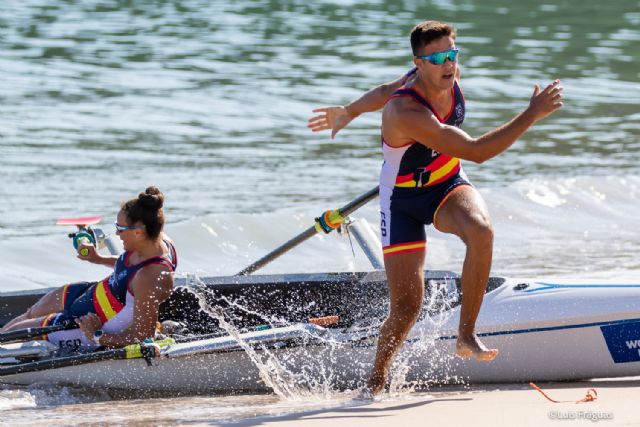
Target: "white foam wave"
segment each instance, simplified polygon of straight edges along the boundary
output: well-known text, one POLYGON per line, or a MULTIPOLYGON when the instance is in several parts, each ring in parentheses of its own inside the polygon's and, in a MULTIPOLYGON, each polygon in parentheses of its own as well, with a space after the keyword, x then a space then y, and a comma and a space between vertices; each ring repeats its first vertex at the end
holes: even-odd
MULTIPOLYGON (((494 272, 512 275, 628 275, 637 276, 640 271, 640 262, 635 255, 640 249, 636 212, 640 211, 640 175, 522 180, 506 186, 480 189, 488 204, 494 222, 495 240, 494 272)), ((179 274, 205 276, 234 274, 310 226, 320 212, 283 210, 256 214, 214 214, 169 224, 166 230, 175 241, 179 251, 179 274)), ((0 242, 0 275, 3 279, 0 287, 2 291, 61 285, 70 281, 102 279, 109 271, 76 259, 69 240, 63 232, 41 237, 28 237, 0 242)), ((297 273, 371 270, 371 265, 354 240, 352 249, 349 236, 333 234, 315 236, 266 266, 259 273, 297 273)), ((429 247, 426 268, 460 270, 465 248, 455 236, 440 234, 431 227, 428 231, 429 247)), ((373 202, 352 215, 365 219, 376 231, 378 220, 377 202, 373 202)))

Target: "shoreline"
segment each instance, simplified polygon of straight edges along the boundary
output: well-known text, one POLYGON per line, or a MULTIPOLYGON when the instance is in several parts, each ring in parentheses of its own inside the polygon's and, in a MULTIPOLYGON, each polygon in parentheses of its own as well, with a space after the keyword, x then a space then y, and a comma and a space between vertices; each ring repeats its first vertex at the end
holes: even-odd
POLYGON ((634 409, 637 394, 640 389, 640 376, 626 378, 600 379, 578 382, 536 383, 547 395, 556 400, 571 402, 553 403, 528 384, 478 384, 462 387, 444 387, 402 395, 398 398, 386 397, 370 403, 348 403, 343 406, 270 416, 263 416, 218 424, 212 423, 193 425, 229 425, 241 427, 266 426, 292 426, 302 425, 306 427, 325 426, 329 425, 338 427, 357 426, 373 427, 395 425, 404 427, 413 426, 461 426, 465 425, 484 426, 523 426, 593 424, 609 426, 640 425, 640 414, 634 409), (594 388, 597 393, 597 399, 589 402, 574 403, 584 398, 588 390, 594 388))

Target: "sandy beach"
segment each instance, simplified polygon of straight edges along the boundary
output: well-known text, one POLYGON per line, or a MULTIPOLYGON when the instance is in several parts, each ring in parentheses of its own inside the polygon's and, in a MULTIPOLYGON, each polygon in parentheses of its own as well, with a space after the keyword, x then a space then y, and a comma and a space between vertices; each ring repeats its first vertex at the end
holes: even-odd
POLYGON ((382 426, 511 426, 553 426, 595 424, 609 426, 623 426, 640 425, 640 415, 637 405, 640 377, 621 379, 606 379, 567 383, 542 383, 536 384, 548 395, 557 401, 567 400, 572 402, 564 403, 553 403, 527 384, 474 385, 464 389, 445 388, 405 395, 400 398, 389 398, 371 403, 350 405, 334 409, 317 410, 272 417, 261 417, 242 420, 231 425, 244 427, 257 426, 365 426, 369 427, 382 426), (581 403, 571 403, 584 398, 590 388, 596 388, 598 398, 594 401, 581 403))

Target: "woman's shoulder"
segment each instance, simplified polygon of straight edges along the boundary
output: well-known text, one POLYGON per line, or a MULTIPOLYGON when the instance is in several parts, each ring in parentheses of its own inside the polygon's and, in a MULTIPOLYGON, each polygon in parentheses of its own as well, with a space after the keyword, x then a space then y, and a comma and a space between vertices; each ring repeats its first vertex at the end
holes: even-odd
POLYGON ((131 283, 132 294, 138 297, 145 294, 149 295, 154 294, 160 289, 164 289, 168 292, 173 288, 174 278, 174 271, 169 265, 162 263, 154 263, 146 266, 139 271, 131 283))

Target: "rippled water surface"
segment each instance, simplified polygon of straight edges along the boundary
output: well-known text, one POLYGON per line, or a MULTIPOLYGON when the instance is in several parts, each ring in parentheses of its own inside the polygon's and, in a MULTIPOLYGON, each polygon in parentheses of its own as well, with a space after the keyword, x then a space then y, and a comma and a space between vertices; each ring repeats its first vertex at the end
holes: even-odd
POLYGON ((413 24, 426 17, 454 21, 459 30, 463 87, 469 106, 465 129, 474 136, 507 120, 524 107, 534 83, 561 78, 566 89, 566 108, 528 133, 521 142, 502 156, 482 166, 465 166, 475 183, 485 186, 503 186, 524 178, 639 174, 639 97, 640 19, 638 1, 618 1, 613 8, 594 1, 535 5, 500 1, 430 2, 348 2, 97 1, 46 1, 3 2, 0 6, 0 140, 2 179, 0 215, 0 236, 13 237, 40 232, 54 217, 86 212, 112 213, 114 204, 152 181, 166 191, 173 221, 210 213, 265 212, 292 206, 301 211, 316 203, 340 200, 359 194, 375 184, 381 159, 379 151, 379 115, 361 118, 332 142, 326 134, 312 135, 304 125, 314 106, 347 102, 364 89, 399 76, 409 68, 411 60, 407 35, 413 24))
MULTIPOLYGON (((180 246, 182 274, 232 274, 303 229, 323 210, 341 205, 376 185, 381 160, 378 113, 360 117, 332 141, 327 134, 312 134, 305 125, 313 107, 345 103, 372 86, 398 77, 412 66, 407 33, 422 19, 440 19, 457 24, 463 87, 468 107, 464 130, 476 136, 510 119, 526 106, 534 84, 560 78, 565 88, 565 108, 537 125, 506 153, 481 165, 465 163, 467 173, 488 201, 497 232, 494 271, 501 274, 528 276, 640 277, 638 218, 640 204, 640 4, 637 0, 595 1, 508 2, 503 0, 431 1, 219 1, 177 0, 101 1, 29 0, 0 2, 0 258, 1 290, 25 289, 104 275, 104 271, 75 261, 63 228, 54 227, 55 218, 96 214, 114 218, 119 203, 152 183, 165 191, 169 232, 180 246)), ((265 272, 360 270, 370 268, 359 252, 354 260, 347 239, 319 237, 266 268, 265 272)), ((430 230, 429 268, 459 270, 464 254, 460 242, 430 230)), ((212 420, 234 405, 219 397, 182 402, 203 420, 212 420)), ((359 214, 375 226, 378 214, 374 203, 359 214)), ((249 396, 231 419, 246 417, 253 403, 249 396)), ((18 409, 24 397, 13 397, 1 404, 18 409)), ((21 410, 11 410, 2 422, 18 420, 21 410)), ((116 410, 131 402, 109 404, 116 410)), ((66 422, 65 409, 55 409, 66 422)), ((158 405, 153 400, 135 405, 158 405)))

